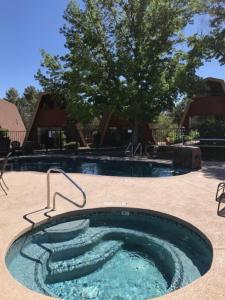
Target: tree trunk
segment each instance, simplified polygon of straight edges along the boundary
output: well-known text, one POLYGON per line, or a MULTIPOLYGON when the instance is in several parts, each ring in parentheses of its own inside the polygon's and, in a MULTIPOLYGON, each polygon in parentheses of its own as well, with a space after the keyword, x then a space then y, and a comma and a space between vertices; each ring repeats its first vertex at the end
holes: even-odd
POLYGON ((77 131, 78 131, 79 136, 81 141, 82 141, 84 147, 87 147, 87 144, 84 137, 83 132, 82 130, 79 122, 76 122, 75 126, 77 131))
POLYGON ((103 120, 102 121, 103 125, 100 131, 101 136, 100 137, 100 141, 99 146, 103 146, 102 145, 104 141, 105 135, 108 128, 109 123, 112 115, 112 112, 104 114, 103 120))

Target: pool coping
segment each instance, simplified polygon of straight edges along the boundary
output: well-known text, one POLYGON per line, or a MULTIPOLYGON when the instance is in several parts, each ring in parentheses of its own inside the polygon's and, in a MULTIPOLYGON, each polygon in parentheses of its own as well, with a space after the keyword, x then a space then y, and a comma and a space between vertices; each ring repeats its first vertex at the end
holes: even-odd
MULTIPOLYGON (((216 203, 211 199, 214 194, 215 190, 211 191, 211 187, 216 187, 218 182, 218 178, 207 178, 204 174, 204 169, 213 167, 213 163, 205 164, 203 170, 173 177, 155 178, 137 178, 118 177, 80 174, 75 174, 76 179, 86 182, 88 179, 90 193, 94 186, 99 185, 102 181, 108 185, 109 190, 113 193, 114 189, 110 187, 110 181, 114 181, 117 185, 119 194, 124 194, 128 200, 112 206, 117 208, 140 210, 154 211, 163 215, 180 220, 193 226, 209 240, 212 245, 214 255, 211 268, 205 275, 187 286, 164 296, 155 298, 156 299, 213 299, 215 296, 218 299, 224 299, 225 291, 225 286, 223 278, 225 274, 223 263, 225 264, 225 248, 222 241, 223 235, 221 231, 225 230, 225 219, 216 216, 216 203), (177 199, 169 199, 172 202, 166 211, 162 204, 167 203, 165 198, 160 199, 160 186, 163 192, 169 186, 167 181, 175 185, 175 189, 169 193, 175 197, 176 193, 181 192, 178 188, 182 187, 183 198, 181 204, 190 203, 197 211, 198 207, 206 209, 203 212, 199 211, 197 215, 194 209, 192 214, 186 214, 181 209, 176 210, 177 199), (151 204, 145 199, 140 203, 132 201, 129 203, 129 196, 134 199, 134 191, 137 196, 140 191, 139 183, 142 187, 150 183, 151 188, 146 187, 146 191, 155 193, 156 198, 162 200, 151 204), (206 204, 202 206, 188 195, 188 190, 190 186, 198 193, 206 199, 206 204), (200 191, 196 188, 197 183, 209 188, 204 193, 204 189, 200 191), (131 191, 127 190, 123 185, 130 186, 131 191), (206 211, 209 217, 207 221, 204 215, 206 211), (214 238, 213 229, 215 229, 216 238, 214 238), (207 286, 207 295, 205 292, 207 286), (210 190, 210 195, 207 194, 210 190)), ((0 244, 0 277, 4 285, 0 293, 1 299, 53 299, 27 289, 13 279, 9 273, 5 265, 4 259, 9 246, 23 232, 28 230, 32 227, 22 220, 15 209, 12 204, 18 203, 19 200, 17 196, 21 186, 14 184, 14 195, 9 194, 8 198, 9 202, 8 209, 3 212, 0 225, 0 234, 3 239, 0 244), (9 227, 7 221, 16 216, 16 221, 9 222, 9 227), (7 237, 4 233, 7 228, 7 237)), ((22 173, 22 177, 26 178, 26 182, 30 181, 32 176, 39 182, 43 182, 43 175, 36 172, 9 172, 6 175, 7 182, 18 177, 22 173)), ((92 191, 91 197, 92 203, 88 202, 87 210, 94 209, 112 209, 111 202, 104 202, 102 198, 97 198, 92 191)), ((35 209, 37 205, 32 201, 37 195, 35 191, 32 199, 28 198, 33 194, 32 189, 28 197, 23 201, 29 205, 29 210, 35 209)), ((60 213, 56 213, 57 217, 63 213, 71 215, 71 210, 67 207, 60 203, 60 213)), ((26 207, 20 207, 19 213, 27 211, 26 207)), ((225 164, 215 163, 214 165, 225 168, 225 164)), ((59 174, 53 175, 58 181, 59 174)), ((195 191, 191 194, 196 195, 195 191)), ((41 219, 44 222, 46 218, 41 219)), ((105 191, 101 191, 103 195, 105 191)), ((105 192, 109 191, 106 188, 105 192)), ((45 193, 39 193, 44 195, 45 193)))

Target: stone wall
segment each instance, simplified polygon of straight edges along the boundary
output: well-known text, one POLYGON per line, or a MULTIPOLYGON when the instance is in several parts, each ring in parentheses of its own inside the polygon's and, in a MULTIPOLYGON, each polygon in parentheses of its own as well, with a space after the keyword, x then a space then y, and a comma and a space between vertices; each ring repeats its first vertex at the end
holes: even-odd
POLYGON ((201 168, 201 151, 199 147, 185 146, 177 146, 179 147, 174 147, 173 162, 174 167, 178 168, 182 168, 194 170, 197 170, 201 168))

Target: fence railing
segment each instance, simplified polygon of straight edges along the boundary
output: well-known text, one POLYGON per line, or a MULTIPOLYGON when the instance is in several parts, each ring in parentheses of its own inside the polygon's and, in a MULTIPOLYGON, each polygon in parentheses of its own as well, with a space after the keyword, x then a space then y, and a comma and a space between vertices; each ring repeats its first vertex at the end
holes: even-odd
POLYGON ((170 144, 174 144, 183 143, 184 141, 185 129, 183 128, 155 128, 157 129, 152 129, 152 134, 155 144, 160 145, 170 144))
MULTIPOLYGON (((66 145, 68 138, 63 130, 54 130, 41 134, 29 135, 29 131, 14 131, 0 130, 0 152, 6 152, 10 148, 19 148, 27 144, 34 149, 61 149, 66 148, 66 145)), ((197 140, 197 135, 194 131, 190 131, 184 128, 153 128, 152 131, 152 136, 155 144, 158 145, 188 144, 195 143, 195 140, 197 140)), ((85 134, 86 141, 90 141, 93 135, 90 131, 86 131, 85 134)))
POLYGON ((162 145, 181 144, 186 144, 195 143, 196 140, 198 140, 199 135, 197 131, 193 130, 189 130, 183 127, 179 128, 158 128, 152 129, 152 134, 154 141, 156 145, 162 145))
POLYGON ((8 139, 12 142, 13 141, 17 141, 22 144, 24 141, 28 132, 26 131, 15 131, 1 130, 0 133, 0 140, 3 139, 8 139))
MULTIPOLYGON (((44 150, 51 149, 62 150, 65 146, 68 149, 74 149, 78 146, 79 137, 76 135, 66 135, 66 133, 63 129, 59 130, 51 129, 43 130, 38 130, 35 132, 24 131, 20 131, 0 130, 0 153, 6 153, 10 149, 14 149, 27 148, 37 150, 46 149, 44 150)), ((91 141, 91 135, 89 132, 84 136, 91 141)))

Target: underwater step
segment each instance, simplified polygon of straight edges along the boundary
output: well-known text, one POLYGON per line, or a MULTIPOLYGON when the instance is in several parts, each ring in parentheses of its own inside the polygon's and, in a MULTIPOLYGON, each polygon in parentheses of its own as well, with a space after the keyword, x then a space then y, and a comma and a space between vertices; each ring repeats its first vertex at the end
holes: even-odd
MULTIPOLYGON (((23 255, 36 263, 35 272, 35 283, 31 286, 35 290, 40 290, 47 295, 51 295, 51 291, 49 291, 48 284, 59 284, 64 281, 74 280, 83 277, 100 269, 105 266, 105 262, 114 257, 114 253, 118 253, 121 251, 110 252, 107 247, 112 242, 116 244, 121 243, 121 249, 127 250, 132 252, 137 250, 152 261, 157 269, 162 275, 167 283, 167 291, 170 292, 192 281, 192 278, 198 278, 200 275, 192 260, 182 254, 176 246, 162 239, 160 239, 150 234, 130 229, 126 229, 118 227, 109 227, 102 226, 92 228, 88 227, 87 229, 77 233, 72 239, 59 242, 45 243, 33 243, 27 245, 27 241, 22 243, 26 245, 23 249, 23 255), (91 255, 95 250, 100 258, 99 260, 94 256, 91 257, 92 260, 89 262, 91 255), (189 268, 188 273, 193 274, 189 277, 186 273, 187 265, 189 268), (104 256, 104 247, 106 247, 107 256, 104 256), (81 262, 87 260, 87 265, 81 262), (34 249, 35 256, 32 254, 34 249)), ((63 224, 63 228, 67 230, 69 228, 68 224, 63 224)), ((54 232, 59 229, 52 226, 47 229, 53 229, 54 232)))
MULTIPOLYGON (((107 237, 107 232, 109 235, 109 230, 107 229, 95 230, 90 230, 89 228, 89 230, 85 232, 80 234, 76 237, 68 242, 57 243, 53 244, 42 244, 46 247, 51 250, 51 254, 50 259, 52 261, 66 260, 82 254, 90 250, 97 245, 99 241, 105 237, 107 237)), ((115 238, 111 238, 112 241, 115 238)))
POLYGON ((62 281, 69 280, 83 276, 95 271, 105 263, 112 257, 116 254, 119 249, 123 246, 123 241, 108 241, 103 241, 92 249, 92 250, 87 252, 81 256, 67 260, 55 262, 48 261, 47 266, 47 273, 45 283, 53 283, 62 281))
POLYGON ((77 236, 79 234, 83 232, 89 227, 89 223, 90 223, 89 219, 84 219, 80 220, 76 220, 65 222, 46 228, 41 234, 34 236, 32 243, 54 243, 66 241, 70 240, 77 236))

